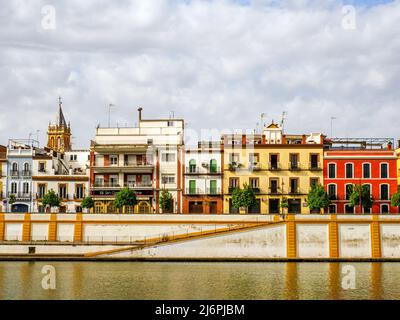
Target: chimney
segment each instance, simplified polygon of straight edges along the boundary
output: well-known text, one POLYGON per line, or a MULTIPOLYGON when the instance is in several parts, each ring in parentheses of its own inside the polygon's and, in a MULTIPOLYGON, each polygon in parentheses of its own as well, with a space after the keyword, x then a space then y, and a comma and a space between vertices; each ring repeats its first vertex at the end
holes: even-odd
POLYGON ((139 107, 138 110, 139 124, 141 122, 142 118, 142 112, 143 108, 141 107, 139 107))

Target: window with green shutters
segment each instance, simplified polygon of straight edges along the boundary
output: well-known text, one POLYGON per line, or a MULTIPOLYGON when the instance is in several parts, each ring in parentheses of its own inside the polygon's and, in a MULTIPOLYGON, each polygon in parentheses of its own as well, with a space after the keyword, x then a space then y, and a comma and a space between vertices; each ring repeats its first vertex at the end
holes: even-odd
POLYGON ((215 180, 210 180, 210 194, 216 194, 217 192, 217 181, 215 180))
POLYGON ((189 193, 191 194, 195 194, 196 192, 196 181, 194 180, 190 180, 189 183, 189 193))
POLYGON ((210 160, 210 172, 212 173, 216 173, 217 171, 217 161, 215 159, 211 159, 213 160, 210 160))

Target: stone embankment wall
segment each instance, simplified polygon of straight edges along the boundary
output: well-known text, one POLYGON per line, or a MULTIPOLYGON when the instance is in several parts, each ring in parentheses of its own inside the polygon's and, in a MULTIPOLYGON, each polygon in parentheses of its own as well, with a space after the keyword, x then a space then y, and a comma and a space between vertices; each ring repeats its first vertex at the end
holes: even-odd
POLYGON ((380 215, 290 215, 283 221, 279 216, 233 215, 108 215, 78 214, 1 214, 0 219, 0 255, 28 254, 29 248, 35 247, 35 254, 62 255, 85 255, 98 258, 159 259, 302 259, 400 259, 400 216, 380 215))

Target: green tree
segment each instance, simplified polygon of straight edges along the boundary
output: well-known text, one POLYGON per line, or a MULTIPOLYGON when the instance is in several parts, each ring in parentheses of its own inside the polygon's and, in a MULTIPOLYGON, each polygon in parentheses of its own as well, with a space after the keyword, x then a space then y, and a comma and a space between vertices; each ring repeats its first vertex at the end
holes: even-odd
POLYGON ((10 194, 9 199, 9 201, 8 201, 10 205, 14 204, 16 201, 16 196, 14 194, 10 194))
POLYGON ((391 202, 392 206, 396 207, 400 207, 400 188, 398 188, 397 192, 392 195, 391 202))
POLYGON ((254 191, 251 187, 246 184, 244 184, 243 189, 237 188, 235 188, 232 193, 232 204, 236 209, 245 208, 246 208, 246 212, 248 212, 248 208, 254 206, 256 203, 256 197, 254 191))
POLYGON ((359 205, 360 205, 360 197, 361 199, 361 204, 363 208, 371 208, 373 203, 373 199, 371 196, 370 190, 364 185, 365 186, 359 185, 355 185, 351 194, 350 195, 349 200, 349 204, 351 207, 355 207, 359 205))
POLYGON ((316 185, 316 184, 311 187, 310 193, 309 191, 307 202, 309 207, 311 211, 316 211, 321 212, 321 209, 326 208, 331 204, 331 199, 330 201, 329 196, 322 185, 316 185))
POLYGON ((165 189, 163 190, 162 190, 159 201, 160 206, 163 211, 163 213, 170 212, 174 211, 173 210, 173 204, 174 202, 172 194, 167 190, 165 189))
POLYGON ((55 192, 55 191, 51 189, 49 192, 44 195, 42 201, 43 205, 44 205, 51 208, 60 206, 61 201, 59 197, 55 192))
POLYGON ((136 193, 131 189, 127 188, 123 188, 117 193, 114 202, 114 206, 119 209, 120 209, 126 206, 133 206, 137 204, 136 193))
POLYGON ((288 209, 289 205, 288 199, 285 197, 284 197, 281 202, 280 205, 280 206, 282 209, 284 211, 288 209))
POLYGON ((94 200, 89 196, 87 197, 85 197, 82 201, 82 205, 81 203, 82 208, 88 209, 89 213, 90 211, 90 209, 94 207, 94 200))

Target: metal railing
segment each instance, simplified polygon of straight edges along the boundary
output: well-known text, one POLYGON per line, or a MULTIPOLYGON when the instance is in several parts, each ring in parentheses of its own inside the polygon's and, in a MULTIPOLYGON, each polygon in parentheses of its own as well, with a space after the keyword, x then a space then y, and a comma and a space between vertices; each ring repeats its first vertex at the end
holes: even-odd
POLYGON ((271 162, 268 164, 268 168, 270 171, 274 171, 281 170, 281 166, 280 162, 271 162))

